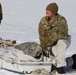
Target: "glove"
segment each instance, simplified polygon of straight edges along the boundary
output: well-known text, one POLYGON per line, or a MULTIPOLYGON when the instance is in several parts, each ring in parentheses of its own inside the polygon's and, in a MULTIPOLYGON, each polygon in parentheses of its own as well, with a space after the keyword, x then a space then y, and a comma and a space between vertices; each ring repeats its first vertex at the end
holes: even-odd
POLYGON ((49 52, 48 54, 47 50, 43 49, 43 55, 46 55, 44 56, 49 57, 49 52))

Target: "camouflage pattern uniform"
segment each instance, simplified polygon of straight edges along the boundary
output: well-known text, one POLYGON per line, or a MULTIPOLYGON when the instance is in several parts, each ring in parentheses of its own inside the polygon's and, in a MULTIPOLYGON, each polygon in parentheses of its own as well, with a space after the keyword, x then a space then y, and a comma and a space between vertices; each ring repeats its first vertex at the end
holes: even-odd
POLYGON ((13 47, 22 51, 26 54, 31 56, 35 58, 40 58, 42 54, 42 49, 38 43, 34 42, 24 42, 26 43, 22 43, 18 45, 16 45, 13 47))
POLYGON ((57 42, 59 39, 63 39, 67 38, 68 34, 68 27, 66 19, 62 16, 58 14, 57 14, 53 22, 49 21, 47 17, 45 16, 42 18, 39 24, 39 30, 38 28, 39 33, 40 43, 42 48, 45 49, 48 47, 54 46, 57 42))
POLYGON ((0 24, 2 19, 3 18, 2 9, 1 2, 0 5, 0 24))

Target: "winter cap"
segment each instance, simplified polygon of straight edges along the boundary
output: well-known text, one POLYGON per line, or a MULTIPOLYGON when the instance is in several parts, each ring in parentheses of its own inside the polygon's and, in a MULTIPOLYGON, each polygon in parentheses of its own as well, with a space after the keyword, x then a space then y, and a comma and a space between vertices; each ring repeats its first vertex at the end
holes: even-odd
POLYGON ((50 3, 46 8, 46 10, 48 10, 52 12, 53 14, 57 14, 58 9, 58 5, 55 3, 50 3))

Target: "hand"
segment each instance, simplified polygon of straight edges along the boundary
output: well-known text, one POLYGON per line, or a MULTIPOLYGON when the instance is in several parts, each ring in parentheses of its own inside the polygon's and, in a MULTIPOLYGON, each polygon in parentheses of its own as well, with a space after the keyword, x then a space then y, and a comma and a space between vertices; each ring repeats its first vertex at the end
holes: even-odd
POLYGON ((48 54, 47 50, 43 49, 43 55, 46 55, 44 56, 49 57, 49 52, 48 54))

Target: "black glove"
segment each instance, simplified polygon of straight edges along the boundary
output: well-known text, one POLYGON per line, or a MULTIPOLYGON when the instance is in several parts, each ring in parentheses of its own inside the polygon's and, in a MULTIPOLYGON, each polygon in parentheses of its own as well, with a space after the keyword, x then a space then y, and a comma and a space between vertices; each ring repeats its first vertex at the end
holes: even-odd
POLYGON ((50 55, 54 56, 53 52, 52 51, 52 47, 47 47, 47 49, 50 55))
POLYGON ((48 53, 47 49, 43 49, 42 52, 43 50, 43 55, 47 57, 49 57, 49 53, 48 53))

